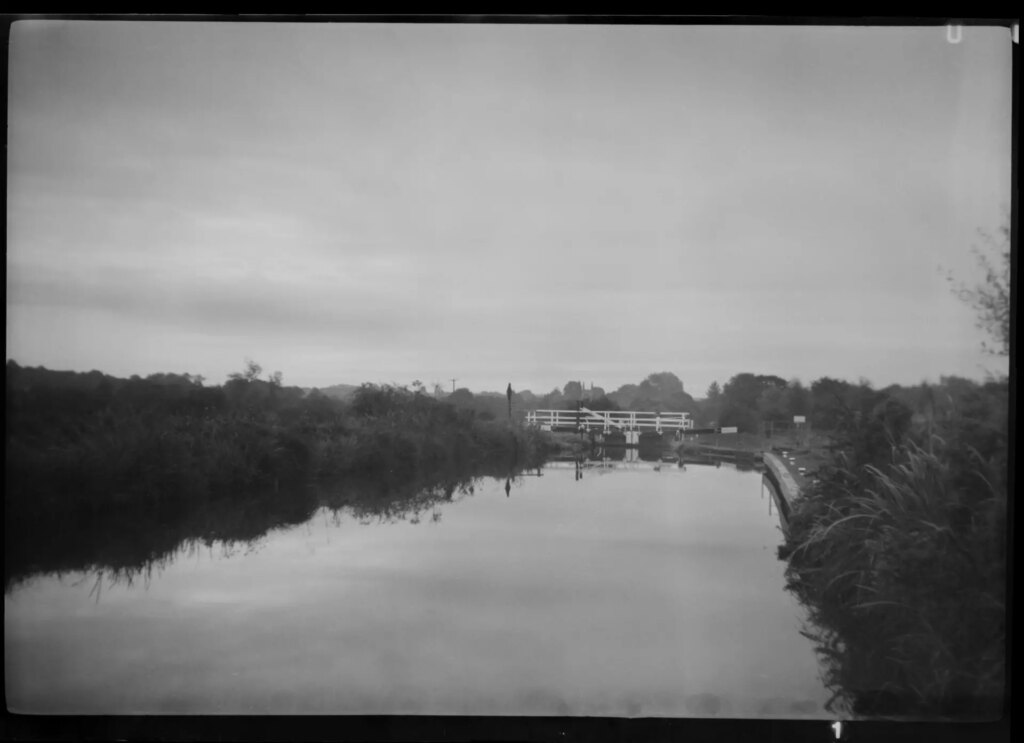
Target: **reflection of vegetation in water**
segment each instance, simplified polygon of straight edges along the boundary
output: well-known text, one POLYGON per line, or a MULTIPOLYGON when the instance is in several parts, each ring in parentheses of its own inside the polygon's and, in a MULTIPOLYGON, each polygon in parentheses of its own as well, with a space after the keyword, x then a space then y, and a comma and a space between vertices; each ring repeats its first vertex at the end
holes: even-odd
POLYGON ((509 421, 488 419, 417 391, 364 384, 346 403, 281 385, 280 374, 262 382, 256 364, 221 387, 207 387, 189 375, 158 375, 146 380, 23 368, 9 361, 6 380, 5 524, 8 586, 12 577, 42 570, 66 570, 92 564, 134 569, 166 554, 188 538, 244 542, 276 525, 304 522, 318 505, 318 492, 330 483, 372 483, 378 508, 398 507, 401 492, 485 471, 507 472, 510 467, 543 461, 546 436, 509 421))
POLYGON ((222 502, 204 509, 155 512, 147 509, 125 509, 101 518, 74 518, 73 514, 41 523, 20 523, 17 531, 10 531, 6 545, 5 590, 36 574, 84 572, 95 575, 96 582, 90 595, 98 597, 104 586, 148 584, 154 574, 174 560, 208 550, 226 556, 258 550, 261 539, 271 530, 301 525, 315 516, 319 508, 335 522, 343 512, 362 523, 441 522, 440 506, 474 494, 478 477, 485 476, 515 479, 518 473, 499 467, 483 468, 470 475, 446 475, 436 481, 373 479, 351 480, 343 484, 259 493, 241 501, 222 502))
POLYGON ((602 452, 604 456, 613 461, 624 461, 626 457, 626 448, 621 446, 608 446, 603 448, 602 452))
POLYGON ((5 571, 5 588, 25 577, 36 573, 104 569, 111 575, 123 578, 137 574, 175 555, 182 545, 244 544, 256 540, 272 528, 304 523, 316 508, 315 496, 310 489, 290 489, 272 493, 253 494, 250 498, 209 503, 197 508, 147 508, 129 504, 100 514, 83 513, 75 509, 37 514, 23 513, 16 519, 17 528, 7 528, 5 571))

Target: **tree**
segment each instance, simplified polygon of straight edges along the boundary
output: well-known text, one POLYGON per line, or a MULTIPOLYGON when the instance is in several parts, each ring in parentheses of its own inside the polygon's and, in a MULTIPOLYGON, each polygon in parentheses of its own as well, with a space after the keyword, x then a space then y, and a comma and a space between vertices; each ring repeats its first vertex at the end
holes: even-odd
POLYGON ((787 389, 770 385, 765 387, 758 398, 758 411, 763 421, 782 422, 787 421, 790 417, 787 404, 787 389))
POLYGON ((469 408, 473 406, 475 397, 471 391, 467 388, 458 388, 447 397, 448 402, 459 407, 465 407, 469 408))
POLYGON ((786 394, 786 408, 789 416, 794 416, 801 415, 805 416, 809 413, 810 407, 810 393, 801 383, 798 379, 791 379, 787 387, 786 394))
POLYGON ((514 393, 513 402, 514 409, 534 409, 542 406, 541 399, 529 390, 514 393))
POLYGON ((717 381, 713 381, 709 386, 706 393, 705 399, 700 402, 699 407, 701 422, 705 425, 713 425, 717 423, 721 417, 722 407, 722 391, 717 381))
POLYGON ((832 430, 837 428, 848 418, 847 394, 852 385, 846 381, 823 377, 811 383, 810 391, 812 415, 812 423, 815 428, 823 430, 832 430))
POLYGON ((620 409, 616 403, 605 395, 603 393, 602 395, 593 397, 586 402, 585 405, 588 409, 598 411, 615 411, 620 409))
POLYGON ((562 393, 558 388, 555 388, 543 397, 539 404, 540 407, 546 409, 561 409, 563 405, 566 401, 562 393))
MULTIPOLYGON (((779 379, 774 377, 765 377, 748 373, 741 373, 733 376, 725 385, 722 392, 723 402, 754 411, 758 410, 758 399, 767 386, 764 382, 765 379, 779 379)), ((786 381, 781 380, 783 387, 786 381)))
POLYGON ((696 408, 696 403, 690 395, 685 392, 682 381, 672 372, 662 372, 652 374, 642 381, 637 390, 637 394, 633 401, 634 409, 659 411, 694 412, 696 408))
POLYGON ((229 380, 236 380, 248 382, 253 382, 257 380, 262 372, 262 367, 251 359, 246 359, 246 369, 242 372, 236 372, 229 375, 229 380))
POLYGON ((564 386, 562 394, 566 400, 574 402, 583 398, 583 387, 581 383, 577 381, 570 381, 564 386))
POLYGON ((187 373, 183 374, 167 373, 155 373, 147 376, 145 381, 165 386, 186 387, 190 387, 194 385, 193 377, 187 373))
POLYGON ((785 380, 775 375, 757 375, 750 373, 741 373, 733 376, 722 388, 720 425, 737 426, 744 431, 756 433, 761 430, 762 412, 778 420, 780 402, 779 393, 785 390, 787 384, 785 380))
POLYGON ((735 426, 741 431, 747 433, 759 433, 761 426, 760 419, 756 410, 728 401, 723 404, 718 422, 720 426, 735 426))
POLYGON ((632 404, 637 397, 639 389, 638 385, 632 384, 624 384, 615 391, 609 394, 608 397, 623 409, 636 409, 632 404))
POLYGON ((984 250, 975 245, 970 248, 984 274, 983 282, 971 288, 962 282, 955 281, 952 275, 946 275, 954 293, 976 312, 976 326, 988 335, 990 343, 982 342, 982 348, 991 355, 1004 356, 1009 354, 1010 324, 1010 309, 1011 251, 1010 228, 1008 220, 994 235, 986 231, 979 230, 982 241, 986 246, 984 250))

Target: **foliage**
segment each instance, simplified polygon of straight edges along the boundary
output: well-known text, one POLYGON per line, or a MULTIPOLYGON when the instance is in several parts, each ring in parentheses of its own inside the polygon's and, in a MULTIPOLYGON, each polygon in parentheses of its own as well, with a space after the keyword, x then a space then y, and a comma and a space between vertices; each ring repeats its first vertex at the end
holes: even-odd
POLYGON ((362 385, 349 405, 319 393, 282 386, 279 374, 260 381, 258 365, 249 361, 246 372, 231 376, 222 387, 205 387, 162 375, 147 379, 120 380, 99 374, 79 375, 24 369, 9 361, 6 388, 6 479, 8 523, 40 523, 64 514, 115 514, 131 506, 157 510, 203 508, 220 500, 243 503, 263 492, 299 487, 334 477, 371 476, 411 480, 500 461, 504 468, 543 457, 545 441, 541 434, 476 412, 424 394, 390 386, 362 385))
POLYGON ((606 395, 602 394, 584 401, 584 406, 591 410, 598 411, 613 411, 620 410, 618 404, 606 395))
POLYGON ((639 392, 639 385, 635 384, 624 384, 614 391, 608 394, 609 399, 616 403, 622 409, 633 409, 632 404, 639 392))
POLYGON ((761 431, 763 421, 780 417, 784 415, 781 408, 782 394, 787 384, 785 380, 774 375, 758 375, 750 373, 740 373, 732 377, 723 387, 718 405, 720 411, 719 424, 723 426, 737 426, 741 432, 757 433, 761 431))
POLYGON ((833 466, 818 474, 820 481, 794 502, 783 557, 788 558, 787 577, 791 589, 809 609, 813 628, 808 631, 828 663, 829 682, 839 700, 856 714, 872 716, 992 716, 1000 714, 1004 688, 1006 565, 1007 447, 1004 411, 1006 385, 945 378, 939 385, 923 390, 873 392, 864 385, 844 389, 859 405, 845 403, 844 449, 833 466))
POLYGON ((661 372, 648 375, 639 385, 624 385, 614 392, 606 395, 607 399, 620 409, 660 412, 687 412, 694 413, 697 409, 696 401, 684 390, 683 382, 672 372, 661 372))
POLYGON ((696 406, 694 399, 685 391, 682 381, 674 374, 670 372, 661 372, 647 376, 639 386, 636 397, 633 402, 634 409, 652 411, 695 412, 696 406))
POLYGON ((582 400, 584 396, 584 388, 582 382, 576 381, 570 381, 563 387, 562 396, 567 400, 582 400))
POLYGON ((990 343, 982 342, 982 348, 992 355, 1004 356, 1009 355, 1011 307, 1011 239, 1010 226, 1008 221, 1000 227, 995 235, 985 231, 979 231, 985 248, 971 247, 984 276, 982 282, 972 287, 954 279, 951 275, 946 276, 954 293, 976 312, 976 326, 989 337, 990 343))
POLYGON ((246 370, 230 374, 228 379, 248 382, 252 382, 258 379, 262 371, 262 367, 250 359, 246 359, 246 370))
POLYGON ((697 401, 697 412, 695 417, 697 425, 704 427, 718 425, 722 410, 722 393, 721 388, 717 381, 713 381, 709 386, 705 394, 705 398, 701 400, 697 401))
POLYGON ((791 419, 788 402, 787 388, 774 385, 767 385, 757 398, 757 409, 762 421, 782 422, 791 419))

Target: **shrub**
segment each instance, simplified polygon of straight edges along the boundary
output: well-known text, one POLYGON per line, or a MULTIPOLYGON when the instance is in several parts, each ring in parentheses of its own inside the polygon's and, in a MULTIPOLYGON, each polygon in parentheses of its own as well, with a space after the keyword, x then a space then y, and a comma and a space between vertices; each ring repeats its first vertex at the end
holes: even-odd
POLYGON ((944 440, 933 434, 924 446, 908 441, 892 447, 893 461, 888 466, 841 464, 795 504, 789 523, 787 579, 790 587, 807 607, 816 630, 809 633, 829 663, 829 684, 854 712, 869 715, 998 715, 1004 683, 1006 488, 997 463, 975 455, 969 474, 957 471, 944 440))

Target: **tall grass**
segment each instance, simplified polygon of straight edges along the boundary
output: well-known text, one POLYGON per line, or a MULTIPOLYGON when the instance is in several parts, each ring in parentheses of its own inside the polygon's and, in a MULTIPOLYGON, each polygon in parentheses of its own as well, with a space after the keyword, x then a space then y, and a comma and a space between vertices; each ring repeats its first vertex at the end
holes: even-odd
POLYGON ((213 405, 202 408, 148 389, 149 397, 127 397, 108 400, 84 393, 72 395, 59 407, 47 395, 16 394, 6 444, 8 503, 23 510, 118 508, 129 502, 156 506, 174 502, 201 503, 211 499, 246 497, 244 493, 352 475, 411 479, 426 474, 474 466, 497 459, 526 461, 543 457, 545 442, 537 433, 508 422, 481 420, 470 411, 459 411, 450 405, 400 389, 365 387, 349 409, 325 399, 304 401, 283 409, 267 400, 260 404, 213 405))
POLYGON ((73 565, 78 554, 109 555, 104 564, 130 566, 169 548, 167 533, 214 534, 266 530, 260 512, 308 517, 313 502, 308 494, 359 483, 360 499, 390 504, 421 503, 419 492, 485 472, 508 474, 523 466, 535 466, 545 457, 546 437, 509 421, 483 420, 471 411, 401 389, 365 386, 350 406, 319 396, 294 399, 289 403, 239 382, 219 387, 167 391, 155 385, 128 383, 115 395, 79 390, 16 389, 9 382, 7 392, 5 495, 8 564, 27 570, 37 564, 73 565), (121 533, 145 535, 140 541, 115 537, 121 533), (125 557, 104 545, 123 545, 125 557), (208 529, 211 518, 221 526, 208 529))
POLYGON ((1004 689, 1005 624, 1006 482, 998 462, 973 453, 968 474, 953 465, 946 441, 932 434, 923 446, 909 441, 891 446, 892 461, 885 465, 840 463, 794 505, 789 522, 789 536, 781 555, 788 558, 787 584, 809 609, 812 629, 808 631, 826 660, 828 682, 836 693, 835 702, 856 714, 875 716, 998 716, 1004 689))

